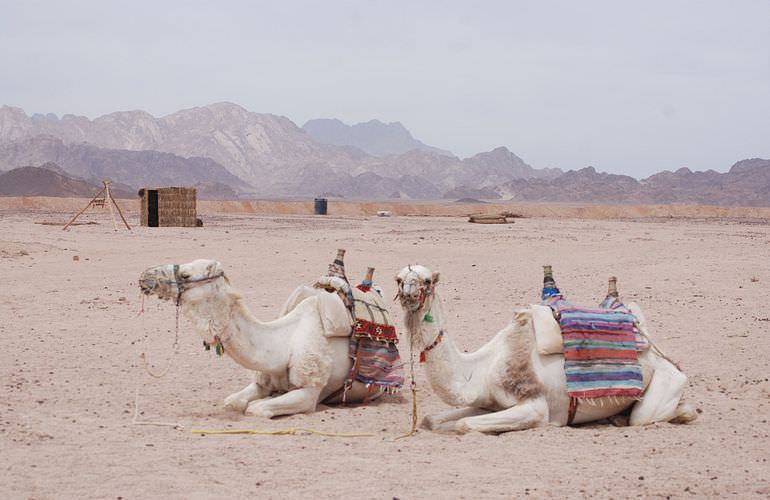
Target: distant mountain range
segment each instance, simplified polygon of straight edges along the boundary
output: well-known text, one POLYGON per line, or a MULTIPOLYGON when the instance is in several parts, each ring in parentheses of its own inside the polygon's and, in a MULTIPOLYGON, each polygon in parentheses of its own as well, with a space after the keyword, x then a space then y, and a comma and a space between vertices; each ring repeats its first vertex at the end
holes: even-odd
POLYGON ((255 113, 231 103, 219 103, 185 110, 159 118, 142 111, 116 112, 90 120, 82 116, 28 115, 21 109, 7 106, 0 107, 0 171, 55 162, 65 174, 93 184, 106 177, 133 190, 146 186, 179 185, 197 186, 202 198, 217 198, 342 196, 373 199, 396 198, 415 199, 466 198, 595 203, 694 203, 724 205, 770 205, 770 161, 758 159, 739 162, 726 173, 689 171, 661 172, 641 181, 625 176, 598 172, 590 167, 575 171, 533 168, 503 146, 465 159, 417 141, 401 123, 386 124, 376 120, 349 126, 337 120, 310 120, 301 129, 286 117, 255 113))
POLYGON ((365 123, 360 123, 350 126, 337 119, 315 119, 307 122, 302 128, 310 137, 322 144, 355 147, 370 155, 378 157, 403 154, 413 150, 429 152, 447 156, 455 156, 450 152, 429 146, 412 137, 411 133, 399 122, 395 122, 386 124, 378 120, 371 120, 365 123))
POLYGON ((770 160, 750 159, 737 162, 725 174, 713 171, 694 172, 684 167, 674 172, 663 171, 640 181, 628 176, 601 173, 590 167, 575 171, 569 171, 553 179, 516 179, 502 184, 494 191, 502 198, 521 201, 541 201, 624 204, 690 204, 748 206, 770 206, 770 160))

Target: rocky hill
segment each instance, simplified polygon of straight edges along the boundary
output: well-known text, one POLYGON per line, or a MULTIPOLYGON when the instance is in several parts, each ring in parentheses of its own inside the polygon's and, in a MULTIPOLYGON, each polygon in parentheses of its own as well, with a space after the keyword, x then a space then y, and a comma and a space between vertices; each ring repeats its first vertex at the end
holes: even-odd
POLYGON ((47 135, 38 135, 0 144, 0 168, 9 169, 24 165, 40 165, 48 162, 55 163, 69 175, 99 182, 104 178, 128 185, 134 191, 140 187, 149 186, 178 185, 206 185, 202 192, 212 191, 229 192, 231 197, 237 197, 237 192, 247 192, 253 189, 250 185, 233 175, 223 167, 211 159, 197 157, 185 158, 168 153, 153 151, 137 151, 106 149, 83 143, 75 144, 64 144, 60 139, 47 135))
MULTIPOLYGON (((62 197, 92 197, 97 194, 102 187, 101 183, 95 183, 67 175, 58 165, 50 163, 39 167, 26 166, 14 169, 0 174, 0 196, 39 196, 62 197)), ((110 189, 114 197, 135 197, 136 193, 124 186, 111 185, 110 189)))
POLYGON ((400 122, 384 123, 378 120, 372 120, 368 122, 348 125, 337 119, 315 119, 307 122, 302 128, 307 134, 319 143, 340 146, 350 146, 355 147, 371 155, 378 157, 403 154, 413 150, 423 151, 448 156, 454 156, 451 152, 429 146, 414 138, 411 134, 400 122))

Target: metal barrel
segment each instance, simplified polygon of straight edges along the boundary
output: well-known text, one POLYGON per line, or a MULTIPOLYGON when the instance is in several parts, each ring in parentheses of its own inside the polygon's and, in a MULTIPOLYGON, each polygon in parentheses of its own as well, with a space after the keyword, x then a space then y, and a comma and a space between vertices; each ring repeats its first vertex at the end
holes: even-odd
POLYGON ((327 215, 327 210, 328 202, 326 198, 314 198, 314 213, 317 215, 327 215))

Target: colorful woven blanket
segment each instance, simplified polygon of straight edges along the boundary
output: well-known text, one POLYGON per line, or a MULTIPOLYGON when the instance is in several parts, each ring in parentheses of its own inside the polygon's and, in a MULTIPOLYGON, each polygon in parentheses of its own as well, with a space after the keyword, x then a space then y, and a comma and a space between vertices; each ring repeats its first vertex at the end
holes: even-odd
POLYGON ((545 298, 544 303, 559 313, 559 320, 564 342, 563 353, 568 395, 573 398, 593 399, 611 396, 639 398, 642 394, 643 388, 642 370, 638 361, 636 344, 634 318, 623 305, 606 299, 601 308, 592 308, 576 307, 565 300, 561 294, 545 298))
POLYGON ((351 373, 356 380, 368 386, 377 386, 389 392, 395 393, 400 390, 404 382, 403 365, 400 361, 398 349, 394 343, 378 341, 367 337, 357 337, 355 335, 350 338, 349 351, 350 356, 354 361, 354 366, 351 373))
POLYGON ((352 289, 355 319, 349 346, 349 353, 354 363, 347 380, 345 393, 355 379, 369 387, 376 386, 390 392, 398 392, 404 383, 403 367, 397 346, 398 339, 395 328, 391 323, 382 296, 369 286, 360 285, 352 289))

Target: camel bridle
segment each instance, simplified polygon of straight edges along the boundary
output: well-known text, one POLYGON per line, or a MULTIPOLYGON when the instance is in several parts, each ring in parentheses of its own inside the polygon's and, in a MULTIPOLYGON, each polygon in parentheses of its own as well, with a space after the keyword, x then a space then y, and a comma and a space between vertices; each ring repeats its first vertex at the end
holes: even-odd
POLYGON ((432 298, 435 291, 435 283, 430 278, 424 279, 420 276, 418 272, 411 269, 411 266, 408 266, 409 272, 402 280, 399 284, 396 298, 398 298, 404 305, 406 299, 403 292, 403 286, 406 282, 408 278, 415 279, 421 284, 418 288, 419 293, 418 297, 419 309, 423 309, 428 298, 432 298), (416 276, 416 278, 411 278, 412 274, 416 276))
POLYGON ((185 279, 179 275, 179 265, 174 263, 174 281, 169 283, 175 284, 177 288, 177 293, 176 304, 179 305, 184 292, 190 289, 213 281, 220 278, 224 277, 224 270, 212 276, 195 279, 185 279))
POLYGON ((179 274, 180 264, 173 264, 173 280, 154 278, 151 280, 145 280, 149 290, 155 290, 159 284, 174 285, 177 289, 175 303, 177 307, 181 305, 181 299, 184 292, 192 288, 208 283, 225 276, 225 273, 222 271, 214 275, 195 279, 186 279, 179 274))

